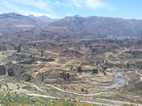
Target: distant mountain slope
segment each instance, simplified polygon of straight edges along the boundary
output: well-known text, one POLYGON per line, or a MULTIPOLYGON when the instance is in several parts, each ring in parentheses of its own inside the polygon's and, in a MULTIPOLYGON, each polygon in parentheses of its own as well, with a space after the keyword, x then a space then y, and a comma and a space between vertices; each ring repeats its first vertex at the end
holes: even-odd
POLYGON ((119 39, 130 38, 142 38, 142 20, 138 20, 122 19, 118 18, 102 17, 93 16, 89 17, 82 17, 78 16, 66 17, 62 19, 51 19, 45 16, 38 17, 32 16, 24 16, 19 14, 13 13, 8 13, 6 14, 0 14, 0 36, 6 36, 13 37, 14 35, 14 38, 20 35, 24 38, 27 39, 26 37, 33 39, 33 38, 40 39, 47 39, 45 38, 53 39, 57 38, 55 39, 69 38, 67 39, 73 38, 71 39, 78 38, 84 38, 88 39, 103 38, 119 39))
POLYGON ((9 39, 11 38, 15 39, 16 37, 16 39, 21 38, 29 39, 29 40, 36 37, 36 36, 40 36, 40 32, 41 33, 43 28, 45 28, 48 24, 48 23, 52 22, 52 19, 51 19, 47 17, 40 17, 30 16, 26 16, 14 13, 8 13, 4 14, 0 14, 0 34, 1 38, 2 36, 6 38, 8 37, 9 39))
POLYGON ((50 24, 49 29, 53 27, 60 28, 58 29, 64 30, 69 34, 72 36, 76 36, 83 37, 87 36, 100 38, 104 37, 111 38, 129 38, 142 37, 142 21, 140 20, 132 20, 124 19, 114 18, 98 17, 94 16, 90 17, 83 17, 75 16, 73 17, 65 17, 65 18, 54 22, 50 24))
POLYGON ((13 27, 17 25, 31 25, 35 23, 35 20, 29 17, 17 14, 13 13, 8 13, 10 14, 1 14, 0 17, 0 27, 13 27))
POLYGON ((5 14, 0 14, 0 27, 19 27, 17 26, 22 27, 23 24, 23 27, 28 27, 28 25, 33 26, 33 27, 37 25, 40 25, 38 26, 43 25, 45 24, 45 25, 49 23, 49 22, 53 22, 51 21, 53 20, 47 17, 44 17, 40 16, 42 17, 28 16, 24 16, 19 14, 13 13, 9 13, 5 14))

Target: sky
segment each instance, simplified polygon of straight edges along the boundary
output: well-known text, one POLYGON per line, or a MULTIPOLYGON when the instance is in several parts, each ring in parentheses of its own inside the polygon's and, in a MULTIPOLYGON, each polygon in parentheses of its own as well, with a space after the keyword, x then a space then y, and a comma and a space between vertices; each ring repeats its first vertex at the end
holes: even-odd
POLYGON ((142 0, 0 0, 0 13, 7 13, 12 12, 21 14, 25 15, 44 16, 44 15, 49 17, 52 18, 61 18, 67 16, 72 16, 77 15, 85 17, 88 16, 97 16, 114 17, 129 18, 142 19, 142 0))

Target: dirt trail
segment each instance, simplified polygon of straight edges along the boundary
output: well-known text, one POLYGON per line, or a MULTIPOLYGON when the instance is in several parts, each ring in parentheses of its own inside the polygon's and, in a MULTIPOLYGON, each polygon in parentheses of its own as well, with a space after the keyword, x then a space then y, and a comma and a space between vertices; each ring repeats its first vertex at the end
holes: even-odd
POLYGON ((73 94, 79 96, 95 96, 103 94, 101 93, 105 93, 109 90, 105 91, 102 91, 97 93, 91 94, 82 94, 74 92, 69 91, 65 91, 65 90, 55 86, 48 84, 46 84, 46 86, 51 87, 61 92, 66 93, 73 94))
MULTIPOLYGON (((115 100, 111 99, 110 101, 110 99, 96 98, 95 101, 91 102, 93 101, 79 101, 81 102, 90 103, 98 105, 111 106, 121 106, 125 104, 129 104, 130 105, 131 104, 135 106, 142 106, 142 104, 139 104, 131 102, 125 101, 115 100)), ((66 91, 65 90, 60 88, 53 85, 48 84, 45 86, 51 87, 59 91, 64 93, 73 94, 78 96, 82 96, 86 97, 87 95, 87 97, 100 95, 103 93, 107 93, 107 91, 109 90, 100 92, 93 94, 82 94, 74 92, 66 91)), ((61 98, 51 96, 36 94, 27 94, 25 95, 32 96, 41 97, 55 99, 59 99, 61 98)), ((37 89, 37 87, 41 90, 42 89, 35 85, 37 89)))
POLYGON ((53 99, 61 99, 56 97, 44 95, 31 93, 32 94, 25 94, 28 96, 40 97, 53 99))
MULTIPOLYGON (((128 105, 141 106, 142 106, 142 104, 139 104, 125 101, 114 100, 110 99, 112 100, 108 99, 107 99, 95 98, 97 99, 92 102, 93 101, 79 101, 83 103, 88 103, 97 105, 110 106, 121 106, 125 104, 126 105, 127 104, 128 105)), ((56 97, 51 96, 36 94, 25 94, 29 96, 40 97, 54 99, 61 99, 56 97)))

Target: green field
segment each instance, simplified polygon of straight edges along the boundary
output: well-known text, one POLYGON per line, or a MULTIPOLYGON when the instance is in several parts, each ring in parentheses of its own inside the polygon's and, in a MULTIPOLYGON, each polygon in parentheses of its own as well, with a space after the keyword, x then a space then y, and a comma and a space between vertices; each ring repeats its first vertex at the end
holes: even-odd
POLYGON ((7 96, 0 96, 0 102, 1 106, 97 106, 95 105, 86 103, 72 102, 67 101, 63 100, 54 100, 41 98, 29 97, 25 96, 21 96, 11 95, 13 96, 9 95, 5 95, 7 96))

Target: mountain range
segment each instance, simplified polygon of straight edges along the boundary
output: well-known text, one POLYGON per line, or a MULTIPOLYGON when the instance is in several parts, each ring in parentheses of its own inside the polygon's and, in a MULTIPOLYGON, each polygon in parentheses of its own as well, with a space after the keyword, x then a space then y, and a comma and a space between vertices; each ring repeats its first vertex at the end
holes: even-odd
POLYGON ((142 20, 130 19, 117 18, 105 17, 91 16, 87 17, 75 16, 68 16, 61 19, 52 19, 48 17, 44 16, 37 17, 33 16, 26 16, 14 13, 7 13, 3 14, 0 14, 0 37, 5 38, 5 37, 12 38, 19 38, 39 40, 52 39, 94 39, 98 38, 107 39, 141 39, 142 37, 142 20))

